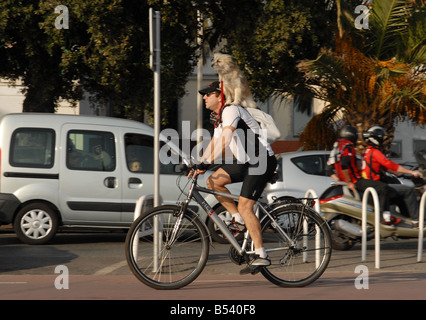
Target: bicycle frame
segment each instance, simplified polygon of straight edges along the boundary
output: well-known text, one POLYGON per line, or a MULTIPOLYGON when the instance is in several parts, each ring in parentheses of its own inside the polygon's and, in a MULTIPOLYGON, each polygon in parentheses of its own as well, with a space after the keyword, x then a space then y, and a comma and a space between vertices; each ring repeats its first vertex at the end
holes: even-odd
MULTIPOLYGON (((215 210, 211 207, 200 193, 204 193, 226 197, 234 200, 238 200, 240 196, 221 192, 198 186, 197 182, 198 176, 196 176, 193 180, 184 205, 184 210, 186 208, 192 198, 200 205, 218 227, 224 236, 238 252, 241 255, 248 261, 247 255, 254 253, 253 247, 251 251, 247 251, 246 248, 248 241, 249 231, 245 233, 243 244, 241 246, 219 216, 216 214, 215 210)), ((259 219, 259 209, 271 220, 273 225, 289 242, 293 246, 295 245, 294 241, 279 227, 275 220, 259 201, 256 201, 254 212, 259 219)))

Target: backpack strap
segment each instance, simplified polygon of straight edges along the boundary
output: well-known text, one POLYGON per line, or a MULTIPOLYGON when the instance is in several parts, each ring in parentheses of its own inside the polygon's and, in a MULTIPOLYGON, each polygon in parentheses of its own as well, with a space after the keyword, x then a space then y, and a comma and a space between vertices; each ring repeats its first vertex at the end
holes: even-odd
POLYGON ((371 172, 375 174, 376 175, 380 176, 380 172, 376 172, 373 168, 372 166, 373 152, 376 149, 374 148, 369 149, 371 150, 370 152, 370 156, 369 163, 367 160, 366 163, 370 170, 370 175, 369 179, 372 179, 371 172))

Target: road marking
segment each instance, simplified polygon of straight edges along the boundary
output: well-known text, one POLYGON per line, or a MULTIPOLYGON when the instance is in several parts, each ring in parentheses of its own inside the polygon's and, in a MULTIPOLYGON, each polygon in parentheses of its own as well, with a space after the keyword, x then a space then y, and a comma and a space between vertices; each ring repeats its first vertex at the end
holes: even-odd
POLYGON ((26 284, 29 282, 0 282, 0 286, 2 284, 26 284))
POLYGON ((127 261, 125 260, 120 262, 119 262, 106 267, 99 270, 94 273, 94 275, 106 275, 111 273, 114 271, 127 265, 127 261))
POLYGON ((201 279, 200 280, 196 280, 193 282, 199 282, 199 283, 203 282, 208 283, 216 283, 221 282, 228 283, 248 282, 259 282, 259 279, 247 280, 243 279, 237 280, 227 280, 215 279, 211 280, 201 279))

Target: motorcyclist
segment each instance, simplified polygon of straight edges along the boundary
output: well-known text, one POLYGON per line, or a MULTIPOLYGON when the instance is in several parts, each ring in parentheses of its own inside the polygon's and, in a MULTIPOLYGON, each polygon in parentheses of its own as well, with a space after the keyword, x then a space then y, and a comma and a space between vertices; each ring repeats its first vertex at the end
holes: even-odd
MULTIPOLYGON (((385 156, 380 149, 381 148, 387 132, 380 126, 373 126, 363 133, 363 137, 368 145, 363 155, 363 161, 362 174, 363 178, 375 181, 380 181, 385 182, 385 179, 383 175, 386 171, 395 174, 399 173, 410 174, 418 178, 422 178, 423 174, 419 171, 410 170, 392 161, 385 156)), ((398 203, 399 198, 404 200, 401 204, 405 206, 412 220, 413 226, 418 226, 419 206, 414 188, 400 184, 398 185, 392 184, 388 186, 396 192, 391 192, 390 199, 391 203, 398 203)))
POLYGON ((348 125, 345 125, 339 132, 339 139, 335 142, 333 151, 331 153, 328 162, 328 167, 327 171, 329 175, 338 181, 342 181, 347 183, 347 187, 355 194, 364 192, 369 187, 373 187, 377 192, 380 205, 380 209, 383 214, 383 219, 382 223, 389 224, 394 224, 400 221, 388 215, 385 213, 390 212, 390 200, 389 195, 394 191, 386 183, 375 180, 364 179, 361 174, 355 148, 358 138, 358 132, 356 128, 348 125), (334 168, 334 173, 331 171, 330 166, 334 168))

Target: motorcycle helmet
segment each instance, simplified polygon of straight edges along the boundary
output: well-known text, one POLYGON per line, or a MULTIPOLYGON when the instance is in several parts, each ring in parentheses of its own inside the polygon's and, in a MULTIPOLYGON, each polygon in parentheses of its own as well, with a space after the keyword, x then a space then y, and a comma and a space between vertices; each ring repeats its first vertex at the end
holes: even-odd
POLYGON ((381 146, 383 142, 386 135, 386 131, 381 127, 379 126, 374 126, 370 128, 365 132, 363 132, 363 137, 368 144, 376 146, 381 146))
POLYGON ((358 133, 356 128, 349 125, 346 125, 340 130, 339 135, 340 138, 349 140, 350 141, 355 144, 356 144, 357 139, 358 137, 358 133))

